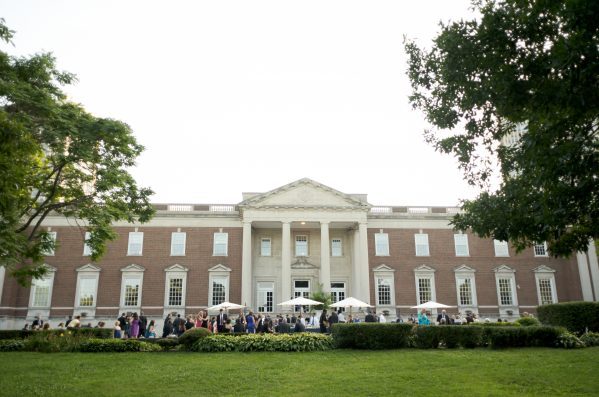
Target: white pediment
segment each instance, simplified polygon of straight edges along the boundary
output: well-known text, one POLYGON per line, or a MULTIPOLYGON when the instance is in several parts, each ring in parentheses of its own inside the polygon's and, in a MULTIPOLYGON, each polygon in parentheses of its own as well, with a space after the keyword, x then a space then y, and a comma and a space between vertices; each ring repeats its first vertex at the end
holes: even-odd
POLYGON ((532 270, 536 273, 555 273, 556 271, 548 266, 542 265, 540 266, 539 266, 532 270))
POLYGON ((233 270, 221 264, 218 264, 208 269, 209 272, 230 272, 233 270))
POLYGON ((499 273, 515 273, 515 270, 512 268, 506 265, 501 265, 495 268, 494 267, 494 272, 499 273))
POLYGON ((188 270, 188 268, 178 264, 174 264, 174 265, 168 267, 163 270, 166 272, 187 272, 188 270))
POLYGON ((48 272, 56 272, 57 270, 57 268, 48 264, 44 264, 42 265, 46 270, 48 272))
POLYGON ((101 268, 90 263, 82 266, 76 269, 77 272, 100 272, 101 270, 101 268))
POLYGON ((368 209, 370 205, 356 198, 326 186, 307 178, 304 178, 297 181, 273 190, 269 192, 255 195, 245 200, 239 204, 240 207, 253 208, 327 208, 350 209, 368 209))
POLYGON ((382 264, 372 269, 373 272, 395 272, 395 269, 392 268, 384 264, 382 264))
POLYGON ((143 272, 146 270, 143 266, 134 264, 131 264, 121 269, 122 272, 143 272))
POLYGON ((454 272, 459 273, 473 273, 477 271, 473 268, 466 265, 461 265, 455 268, 454 267, 454 272))
POLYGON ((413 272, 423 273, 430 272, 434 273, 437 270, 429 266, 422 264, 424 265, 419 266, 413 270, 415 271, 413 272))

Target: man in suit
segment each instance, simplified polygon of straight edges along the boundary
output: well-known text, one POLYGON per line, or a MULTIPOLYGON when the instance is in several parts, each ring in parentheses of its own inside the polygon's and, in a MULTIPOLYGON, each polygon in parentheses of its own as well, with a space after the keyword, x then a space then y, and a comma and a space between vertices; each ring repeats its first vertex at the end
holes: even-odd
POLYGON ((334 324, 339 322, 338 316, 336 311, 334 309, 328 319, 329 323, 329 332, 331 332, 332 326, 334 324))
POLYGON ((443 309, 441 313, 437 316, 437 323, 441 325, 449 325, 450 323, 450 317, 447 315, 446 310, 443 309))
POLYGON ((287 322, 286 319, 280 318, 279 320, 277 332, 280 333, 290 333, 291 331, 290 327, 290 323, 287 322))
POLYGON ((227 314, 225 313, 224 312, 222 308, 221 308, 217 317, 217 328, 219 333, 223 332, 226 321, 228 318, 227 314))
POLYGON ((373 313, 369 311, 367 315, 365 317, 365 322, 376 322, 376 319, 373 313))

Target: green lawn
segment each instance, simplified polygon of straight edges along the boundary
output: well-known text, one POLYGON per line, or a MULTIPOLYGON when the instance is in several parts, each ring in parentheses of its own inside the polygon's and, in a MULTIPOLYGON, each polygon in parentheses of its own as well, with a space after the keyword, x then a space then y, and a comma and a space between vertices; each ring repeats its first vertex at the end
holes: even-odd
POLYGON ((599 348, 572 350, 531 348, 497 351, 484 349, 468 350, 417 350, 371 351, 337 350, 327 352, 307 353, 126 353, 107 354, 63 353, 0 353, 0 395, 31 396, 66 396, 75 395, 87 397, 109 395, 161 396, 184 395, 209 395, 215 397, 225 395, 249 396, 262 395, 319 396, 329 394, 338 397, 349 395, 510 395, 518 396, 527 395, 597 395, 599 391, 599 348))

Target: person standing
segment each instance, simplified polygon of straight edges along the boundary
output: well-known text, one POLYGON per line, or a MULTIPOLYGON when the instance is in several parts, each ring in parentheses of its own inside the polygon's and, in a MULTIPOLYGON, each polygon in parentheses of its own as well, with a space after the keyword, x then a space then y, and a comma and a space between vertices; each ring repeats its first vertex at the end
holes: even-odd
POLYGON ((319 319, 320 332, 322 333, 326 333, 327 331, 328 326, 327 311, 326 309, 323 309, 323 311, 319 319))
POLYGON ((247 333, 252 333, 252 334, 256 332, 255 325, 255 321, 254 316, 252 311, 250 311, 248 315, 246 317, 246 329, 247 333))
POLYGON ((141 337, 145 337, 147 325, 148 321, 146 316, 144 314, 142 310, 140 313, 139 320, 140 324, 139 335, 141 337))
POLYGON ((171 313, 170 315, 169 313, 165 319, 163 327, 163 332, 162 337, 165 338, 172 333, 173 329, 173 325, 171 317, 171 313))
POLYGON ((217 317, 217 326, 218 332, 223 332, 226 321, 228 318, 227 314, 223 312, 225 311, 221 308, 217 317))
POLYGON ((333 324, 335 324, 339 322, 338 316, 336 311, 333 310, 331 314, 328 319, 329 324, 328 328, 329 332, 332 332, 332 328, 333 324))
POLYGON ((426 311, 426 309, 422 309, 419 315, 418 316, 418 325, 430 325, 430 321, 427 316, 426 311))
POLYGON ((450 319, 448 315, 447 314, 445 309, 443 309, 441 313, 437 316, 437 323, 441 325, 447 325, 450 323, 450 319))
POLYGON ((137 313, 134 313, 132 317, 129 332, 129 337, 132 338, 138 338, 139 334, 140 326, 140 321, 137 313))

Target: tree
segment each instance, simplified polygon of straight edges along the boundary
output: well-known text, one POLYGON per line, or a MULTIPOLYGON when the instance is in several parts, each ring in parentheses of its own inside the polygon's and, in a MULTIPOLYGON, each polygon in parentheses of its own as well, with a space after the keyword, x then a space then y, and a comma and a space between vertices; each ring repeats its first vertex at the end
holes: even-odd
MULTIPOLYGON (((136 141, 129 126, 117 120, 95 117, 84 110, 81 106, 68 101, 60 87, 74 82, 75 78, 72 74, 58 71, 55 66, 55 59, 47 53, 24 57, 14 57, 0 50, 0 265, 6 267, 21 284, 27 284, 31 277, 41 277, 45 271, 43 264, 44 252, 54 248, 55 243, 40 226, 49 214, 59 214, 78 221, 92 234, 88 242, 92 250, 91 259, 98 260, 106 249, 106 242, 116 237, 111 227, 112 222, 120 220, 145 222, 150 219, 154 211, 148 200, 152 190, 138 187, 126 168, 133 166, 136 158, 144 149, 136 141)), ((9 44, 13 33, 0 18, 0 39, 9 44)))
POLYGON ((408 72, 413 91, 410 100, 414 108, 421 109, 434 129, 425 133, 425 137, 438 151, 455 155, 469 183, 482 189, 477 199, 462 201, 463 212, 452 219, 455 229, 470 229, 478 235, 511 242, 519 251, 537 242, 547 241, 549 250, 553 256, 568 256, 574 251, 585 251, 591 238, 599 237, 599 17, 599 2, 594 0, 514 0, 494 1, 474 1, 473 8, 481 14, 478 19, 443 24, 431 50, 421 49, 412 39, 404 42, 409 58, 408 72), (516 138, 515 144, 505 144, 508 137, 516 138))

